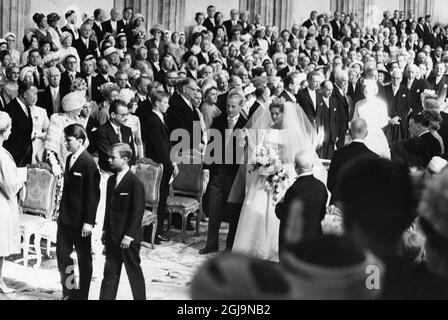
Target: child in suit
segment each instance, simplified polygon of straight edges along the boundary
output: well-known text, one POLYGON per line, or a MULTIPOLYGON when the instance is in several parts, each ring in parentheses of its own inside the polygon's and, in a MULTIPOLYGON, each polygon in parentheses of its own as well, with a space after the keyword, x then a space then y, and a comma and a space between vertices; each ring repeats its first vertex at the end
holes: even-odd
POLYGON ((122 143, 111 146, 109 161, 111 167, 117 173, 110 177, 107 184, 107 191, 105 217, 104 221, 102 241, 105 246, 106 259, 102 284, 100 294, 100 300, 116 300, 122 265, 124 264, 126 269, 133 295, 135 300, 146 300, 145 282, 140 263, 140 243, 142 239, 142 220, 145 208, 145 195, 144 186, 130 170, 129 163, 133 153, 131 147, 127 144, 122 143))

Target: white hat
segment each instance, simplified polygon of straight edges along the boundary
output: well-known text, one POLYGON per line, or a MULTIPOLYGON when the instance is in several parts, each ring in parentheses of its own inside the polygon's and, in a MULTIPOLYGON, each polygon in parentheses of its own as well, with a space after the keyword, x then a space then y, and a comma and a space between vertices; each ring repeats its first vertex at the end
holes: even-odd
POLYGON ((113 47, 110 47, 106 49, 103 54, 104 56, 105 57, 106 57, 112 54, 117 53, 118 55, 118 51, 117 49, 113 47))
POLYGON ((253 94, 256 90, 255 86, 251 83, 249 85, 244 88, 244 95, 246 96, 250 94, 253 94))
POLYGON ((428 170, 431 171, 436 174, 440 173, 444 168, 448 166, 448 161, 440 157, 437 156, 432 158, 428 165, 428 170))
POLYGON ((87 103, 85 93, 84 91, 76 91, 66 95, 62 100, 62 105, 64 112, 69 112, 82 109, 85 104, 87 103))
POLYGON ((135 92, 130 89, 126 89, 126 88, 120 91, 118 98, 119 100, 123 100, 128 105, 135 96, 135 92))

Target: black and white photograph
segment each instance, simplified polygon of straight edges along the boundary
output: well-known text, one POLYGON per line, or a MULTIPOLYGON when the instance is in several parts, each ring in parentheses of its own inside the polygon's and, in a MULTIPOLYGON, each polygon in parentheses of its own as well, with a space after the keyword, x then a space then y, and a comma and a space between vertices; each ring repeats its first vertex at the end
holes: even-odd
POLYGON ((270 301, 324 300, 448 300, 448 0, 224 0, 36 0, 0 0, 0 301, 126 300, 171 301, 171 314, 198 318, 268 316, 281 311, 270 301), (195 301, 222 301, 219 308, 191 306, 195 301))

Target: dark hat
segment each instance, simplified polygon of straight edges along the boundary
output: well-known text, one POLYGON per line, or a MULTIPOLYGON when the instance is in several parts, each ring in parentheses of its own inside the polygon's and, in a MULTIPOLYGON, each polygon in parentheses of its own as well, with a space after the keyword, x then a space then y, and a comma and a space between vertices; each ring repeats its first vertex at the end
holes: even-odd
POLYGON ((51 13, 47 15, 47 20, 50 21, 59 21, 61 17, 56 13, 51 13))

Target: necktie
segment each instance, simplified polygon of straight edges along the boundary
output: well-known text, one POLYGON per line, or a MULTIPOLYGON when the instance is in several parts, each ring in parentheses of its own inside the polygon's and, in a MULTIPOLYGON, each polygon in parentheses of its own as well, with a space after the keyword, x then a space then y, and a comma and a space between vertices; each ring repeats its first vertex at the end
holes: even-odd
POLYGON ((120 143, 124 142, 122 140, 121 130, 119 128, 117 131, 117 135, 120 142, 120 143))
POLYGON ((91 76, 89 76, 87 77, 88 93, 89 101, 93 100, 92 99, 91 81, 91 76))
POLYGON ((75 80, 75 75, 72 71, 70 74, 71 83, 72 82, 76 81, 75 80))
POLYGON ((40 86, 40 77, 37 67, 34 67, 34 74, 37 81, 38 86, 40 86))
POLYGON ((54 113, 58 113, 59 111, 60 104, 59 103, 60 99, 59 94, 59 90, 54 90, 53 93, 53 109, 54 113))
POLYGON ((29 106, 26 106, 26 114, 27 118, 30 118, 31 114, 31 111, 29 106))
POLYGON ((228 120, 228 129, 229 129, 233 130, 234 128, 236 123, 235 122, 235 118, 233 118, 229 117, 228 120))

